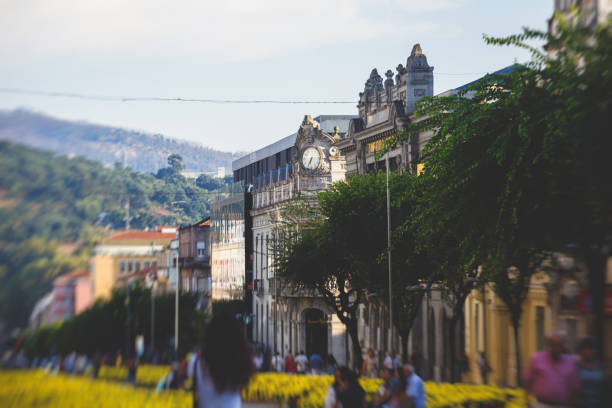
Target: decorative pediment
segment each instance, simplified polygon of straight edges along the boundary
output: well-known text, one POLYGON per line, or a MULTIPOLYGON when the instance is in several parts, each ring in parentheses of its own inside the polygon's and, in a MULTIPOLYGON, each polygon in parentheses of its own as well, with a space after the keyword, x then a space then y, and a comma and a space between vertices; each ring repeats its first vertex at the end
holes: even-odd
POLYGON ((414 45, 411 53, 407 60, 406 67, 407 71, 411 72, 420 71, 424 71, 429 72, 433 71, 433 67, 429 66, 426 55, 422 51, 420 44, 418 43, 414 45))

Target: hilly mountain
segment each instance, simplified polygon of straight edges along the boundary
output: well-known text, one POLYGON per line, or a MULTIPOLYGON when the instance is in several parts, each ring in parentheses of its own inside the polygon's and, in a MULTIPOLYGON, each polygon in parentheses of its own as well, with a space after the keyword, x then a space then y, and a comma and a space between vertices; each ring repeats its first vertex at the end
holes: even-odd
POLYGON ((239 156, 239 154, 218 151, 195 143, 170 138, 157 134, 151 134, 94 124, 56 119, 39 113, 24 110, 0 111, 0 140, 6 140, 71 156, 81 156, 100 161, 107 166, 117 163, 141 172, 154 173, 166 166, 168 155, 175 153, 183 157, 184 170, 192 172, 216 172, 218 167, 225 167, 227 172, 231 171, 231 161, 239 156))
POLYGON ((220 180, 201 175, 197 180, 187 179, 180 174, 182 164, 179 156, 173 156, 168 165, 154 175, 135 171, 119 163, 109 168, 96 161, 80 157, 71 157, 0 140, 0 328, 24 327, 35 302, 50 288, 54 278, 67 271, 87 268, 92 250, 100 238, 117 230, 127 229, 126 219, 131 220, 129 226, 133 229, 150 229, 160 225, 172 225, 194 223, 209 213, 210 198, 216 194, 213 190, 231 182, 231 177, 220 180))

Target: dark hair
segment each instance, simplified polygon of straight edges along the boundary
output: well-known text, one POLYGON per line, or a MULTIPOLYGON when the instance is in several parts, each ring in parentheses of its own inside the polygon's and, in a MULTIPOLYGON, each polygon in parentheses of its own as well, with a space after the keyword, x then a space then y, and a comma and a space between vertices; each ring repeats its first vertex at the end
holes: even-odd
POLYGON ((347 367, 343 366, 336 369, 340 372, 340 376, 343 380, 348 382, 351 387, 356 386, 354 385, 359 385, 357 375, 351 370, 347 367))
POLYGON ((254 370, 250 347, 246 339, 242 325, 230 315, 218 314, 213 316, 206 329, 204 343, 202 349, 202 354, 217 392, 221 393, 227 390, 236 391, 247 385, 254 370))

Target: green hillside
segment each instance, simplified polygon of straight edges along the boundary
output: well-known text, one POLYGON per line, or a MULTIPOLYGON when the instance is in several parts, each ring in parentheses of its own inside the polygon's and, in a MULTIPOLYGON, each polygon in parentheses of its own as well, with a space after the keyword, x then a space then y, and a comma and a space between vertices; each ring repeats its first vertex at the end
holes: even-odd
POLYGON ((79 157, 73 158, 6 142, 0 142, 0 320, 12 327, 25 324, 35 301, 50 288, 50 284, 57 275, 75 268, 87 268, 91 249, 101 237, 113 230, 125 228, 129 204, 130 229, 153 228, 158 225, 169 225, 194 222, 208 214, 210 189, 219 187, 230 178, 220 181, 201 176, 198 180, 189 180, 178 174, 184 165, 180 156, 172 154, 168 160, 169 166, 158 171, 156 175, 140 173, 117 164, 112 168, 105 168, 101 163, 79 157))

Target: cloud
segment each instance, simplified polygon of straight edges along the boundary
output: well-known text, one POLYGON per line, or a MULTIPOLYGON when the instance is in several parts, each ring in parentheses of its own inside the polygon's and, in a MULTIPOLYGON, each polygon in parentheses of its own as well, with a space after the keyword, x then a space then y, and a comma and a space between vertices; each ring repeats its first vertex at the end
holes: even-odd
POLYGON ((286 0, 185 0, 179 1, 157 0, 26 0, 14 1, 6 0, 0 19, 4 34, 0 38, 0 58, 15 63, 60 56, 134 56, 167 58, 191 56, 219 62, 252 60, 282 54, 288 51, 342 44, 394 35, 413 35, 434 31, 437 27, 434 22, 419 18, 407 19, 420 13, 454 7, 461 2, 446 0, 413 1, 387 0, 311 0, 307 2, 286 0), (369 10, 394 7, 397 12, 378 15, 369 10))

